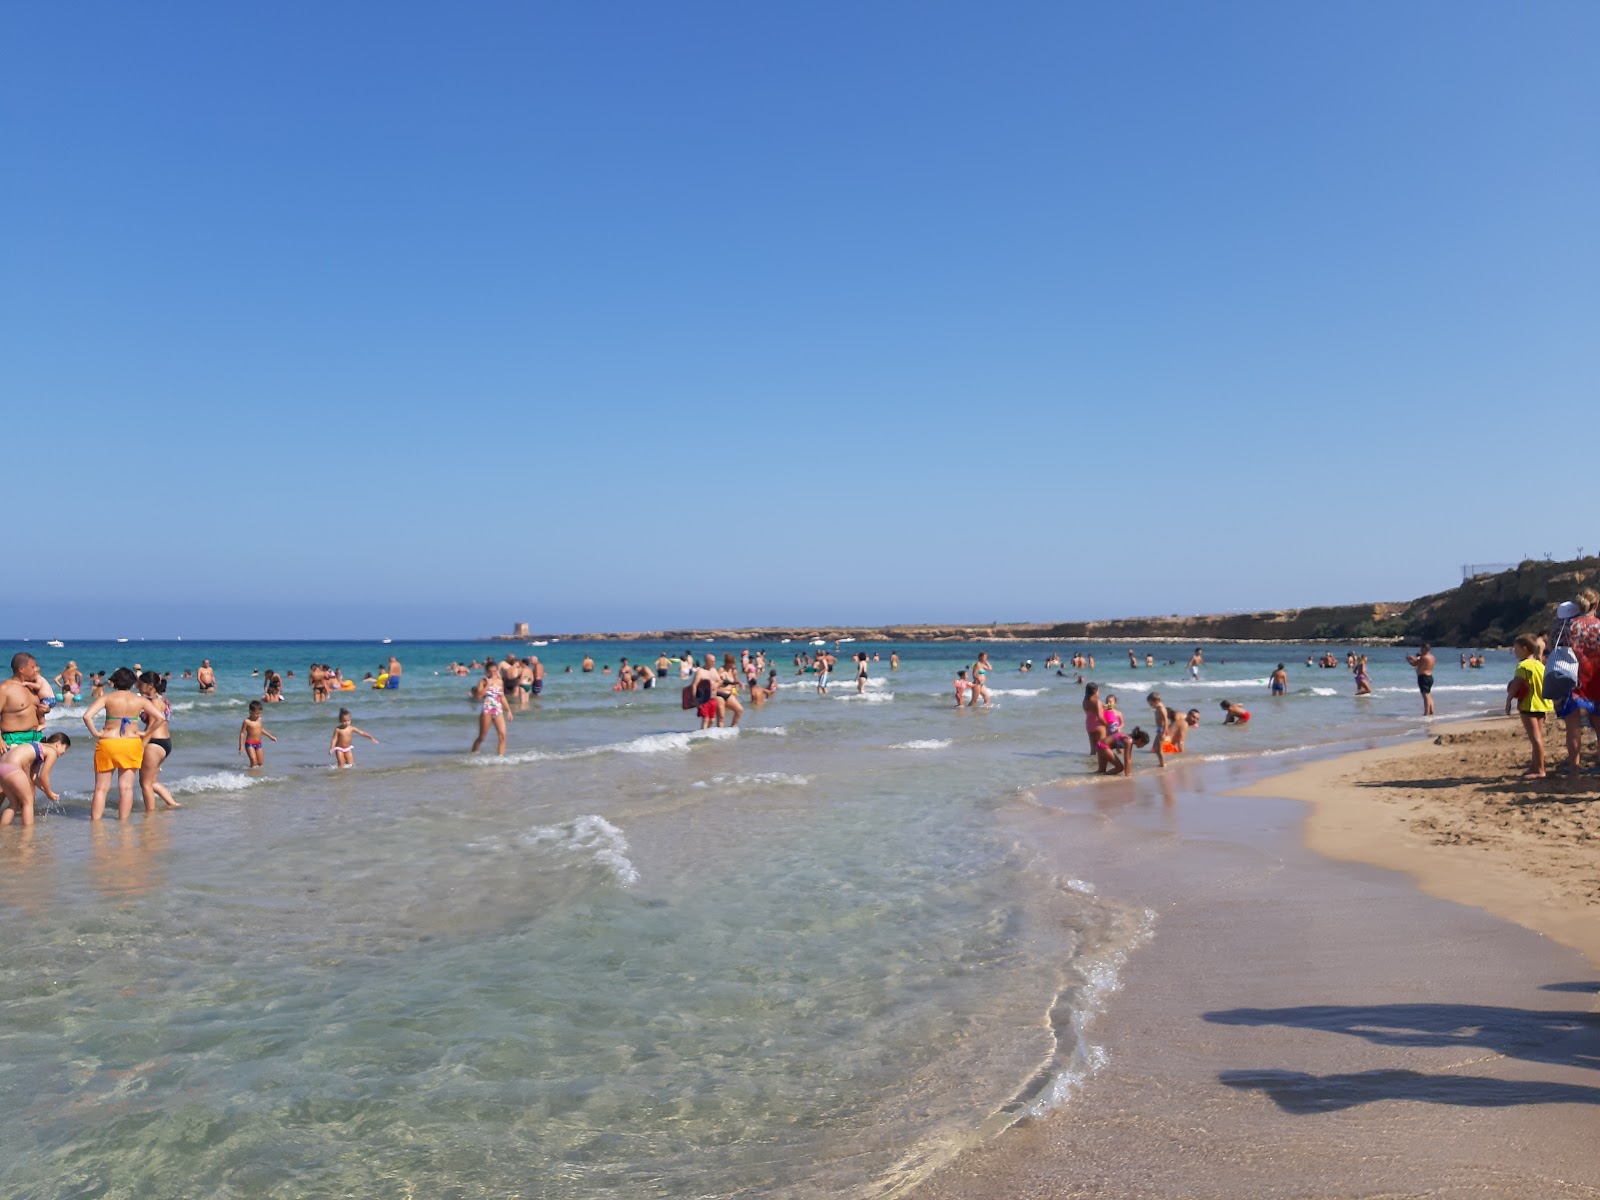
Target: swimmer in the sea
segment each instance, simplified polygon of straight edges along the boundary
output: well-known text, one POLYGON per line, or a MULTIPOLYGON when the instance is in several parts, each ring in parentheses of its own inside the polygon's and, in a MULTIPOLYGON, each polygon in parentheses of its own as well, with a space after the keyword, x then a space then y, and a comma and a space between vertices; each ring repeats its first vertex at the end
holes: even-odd
POLYGON ((1239 705, 1227 700, 1221 700, 1220 707, 1226 712, 1223 724, 1244 724, 1250 720, 1250 713, 1239 705))
POLYGON ((1287 679, 1285 664, 1280 662, 1271 676, 1269 682, 1269 693, 1274 696, 1282 696, 1286 693, 1287 679))

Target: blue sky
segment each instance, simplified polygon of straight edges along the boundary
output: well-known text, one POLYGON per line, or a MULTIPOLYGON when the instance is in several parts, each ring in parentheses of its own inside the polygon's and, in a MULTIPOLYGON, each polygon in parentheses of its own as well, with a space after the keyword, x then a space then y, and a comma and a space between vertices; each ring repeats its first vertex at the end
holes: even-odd
POLYGON ((730 624, 1058 619, 1404 598, 1450 586, 1463 563, 1600 548, 1581 457, 1546 459, 1551 429, 1587 434, 1600 372, 1600 5, 1572 4, 469 4, 11 5, 1 19, 0 380, 12 484, 31 477, 37 501, 0 602, 0 633, 16 636, 439 636, 489 633, 520 617, 550 631, 730 624))

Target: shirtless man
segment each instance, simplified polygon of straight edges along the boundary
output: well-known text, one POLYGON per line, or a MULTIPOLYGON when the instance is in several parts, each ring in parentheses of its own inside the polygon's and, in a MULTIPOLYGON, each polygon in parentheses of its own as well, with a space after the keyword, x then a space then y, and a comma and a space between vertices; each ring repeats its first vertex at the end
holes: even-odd
POLYGON ((594 661, 590 655, 585 654, 581 666, 582 673, 592 673, 594 670, 594 661))
POLYGON ((531 669, 531 694, 536 697, 542 694, 546 672, 545 668, 536 656, 531 656, 526 660, 531 669))
POLYGON ((696 712, 700 719, 702 730, 710 728, 719 718, 719 706, 716 694, 719 682, 715 656, 709 653, 705 655, 704 667, 696 667, 692 673, 689 686, 693 689, 692 695, 696 705, 696 712))
POLYGON ((663 651, 655 661, 655 670, 658 678, 666 678, 670 669, 671 661, 663 651))
POLYGON ((41 736, 43 722, 54 696, 52 691, 42 677, 37 661, 28 652, 18 652, 11 660, 12 677, 0 683, 0 738, 6 748, 38 742, 41 736))
POLYGON ((214 672, 208 659, 204 660, 196 673, 196 679, 200 693, 210 693, 216 691, 216 681, 214 672))
POLYGON ((403 668, 399 660, 392 653, 389 659, 388 672, 389 679, 387 685, 387 689, 399 689, 403 668))
POLYGON ((1197 647, 1187 664, 1190 675, 1192 679, 1199 679, 1200 670, 1204 665, 1203 653, 1201 648, 1197 647))
POLYGON ((1434 707, 1431 695, 1434 681, 1433 677, 1436 661, 1429 644, 1423 643, 1416 655, 1407 655, 1407 661, 1416 671, 1418 685, 1423 699, 1423 716, 1434 716, 1434 707))

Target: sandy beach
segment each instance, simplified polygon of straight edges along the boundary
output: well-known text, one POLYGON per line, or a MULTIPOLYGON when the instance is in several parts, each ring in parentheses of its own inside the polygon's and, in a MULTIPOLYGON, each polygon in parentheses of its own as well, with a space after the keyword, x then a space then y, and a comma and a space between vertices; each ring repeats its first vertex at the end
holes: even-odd
MULTIPOLYGON (((1405 745, 1311 764, 1252 786, 1249 794, 1297 799, 1313 805, 1305 823, 1308 846, 1330 857, 1368 863, 1407 873, 1430 895, 1480 907, 1576 949, 1600 967, 1600 774, 1551 775, 1541 780, 1524 780, 1530 747, 1515 718, 1478 721, 1405 745)), ((1552 719, 1546 737, 1552 773, 1564 766, 1563 725, 1552 719)))
POLYGON ((1108 1066, 1069 1105, 961 1157, 914 1192, 918 1200, 1003 1197, 1227 1198, 1338 1197, 1562 1198, 1600 1196, 1600 1155, 1594 1148, 1595 1105, 1600 1105, 1600 1024, 1594 956, 1595 851, 1592 779, 1534 787, 1518 779, 1525 746, 1507 721, 1455 726, 1441 740, 1365 750, 1272 776, 1263 764, 1187 765, 1157 781, 1049 790, 1016 831, 1069 871, 1085 855, 1104 851, 1107 826, 1142 829, 1142 847, 1101 872, 1106 891, 1149 903, 1158 915, 1154 939, 1131 958, 1125 988, 1091 1032, 1108 1050, 1108 1066))

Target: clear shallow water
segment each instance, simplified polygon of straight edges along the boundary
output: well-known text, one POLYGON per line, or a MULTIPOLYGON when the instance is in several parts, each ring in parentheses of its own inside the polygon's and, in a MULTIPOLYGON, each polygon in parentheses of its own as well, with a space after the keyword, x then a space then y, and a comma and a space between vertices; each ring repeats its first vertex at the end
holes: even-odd
MULTIPOLYGON (((0 892, 13 916, 0 956, 0 1105, 0 1191, 9 1196, 595 1196, 839 1195, 888 1192, 1028 1108, 1062 1102, 1098 1062, 1084 1023, 1116 981, 1119 961, 1151 931, 1139 898, 1099 896, 1089 860, 1076 878, 1047 873, 995 818, 1038 783, 1089 777, 1073 680, 1010 669, 1051 646, 993 645, 995 708, 955 711, 948 683, 976 646, 903 646, 900 673, 879 662, 866 701, 846 679, 825 699, 781 661, 785 690, 738 733, 698 735, 671 679, 661 691, 615 694, 608 677, 561 673, 586 647, 562 644, 537 650, 552 672, 542 701, 512 723, 506 759, 465 755, 476 727, 463 680, 433 672, 499 646, 395 644, 407 667, 402 690, 343 698, 380 746, 358 742, 356 771, 334 773, 326 750, 338 705, 311 706, 303 678, 310 660, 373 671, 388 648, 362 644, 126 644, 31 648, 52 675, 71 657, 90 670, 134 660, 175 674, 209 656, 222 686, 212 697, 173 683, 175 753, 164 775, 188 809, 93 827, 84 819, 91 757, 75 748, 56 777, 70 811, 0 836, 0 892), (233 751, 254 666, 297 670, 287 703, 267 708, 267 770, 252 778, 233 751)), ((1203 709, 1191 757, 1230 760, 1415 728, 1420 704, 1400 651, 1374 653, 1376 697, 1355 701, 1347 672, 1306 670, 1304 650, 1224 646, 1198 686, 1176 666, 1129 672, 1123 650, 1092 648, 1134 724, 1152 680, 1172 706, 1203 709), (1220 728, 1212 715, 1221 696, 1247 703, 1256 717, 1246 729, 1220 728), (1266 698, 1264 676, 1278 660, 1290 663, 1291 697, 1266 698)), ((1484 671, 1440 670, 1439 712, 1461 716, 1495 703, 1511 667, 1502 654, 1484 671)), ((660 646, 590 646, 600 663, 654 656, 660 646)), ((51 726, 80 730, 69 710, 51 726)))

